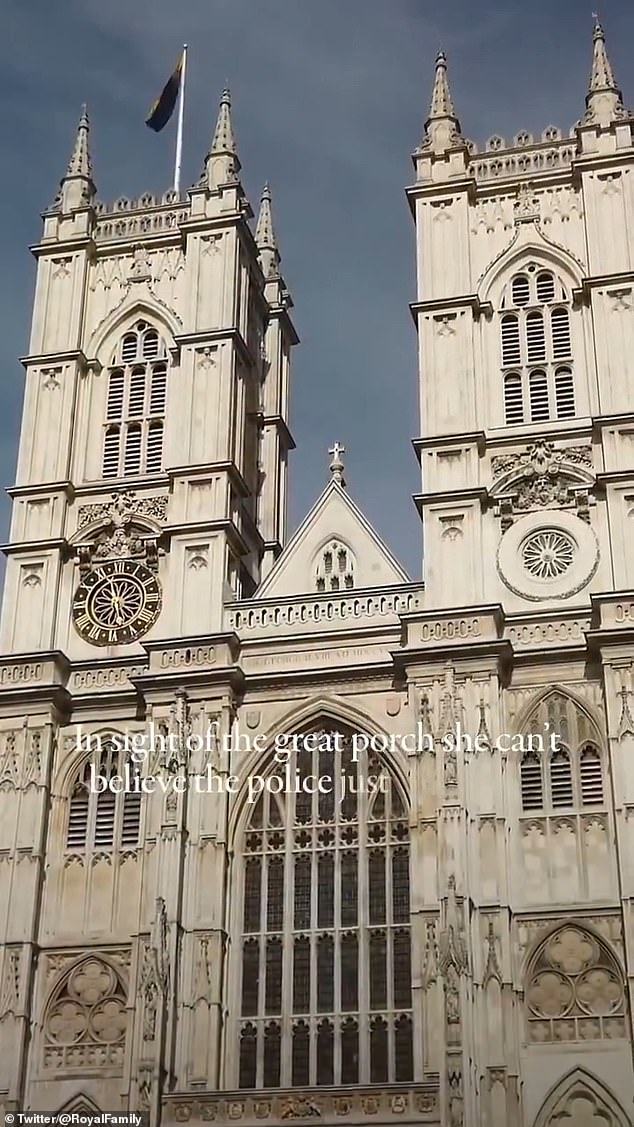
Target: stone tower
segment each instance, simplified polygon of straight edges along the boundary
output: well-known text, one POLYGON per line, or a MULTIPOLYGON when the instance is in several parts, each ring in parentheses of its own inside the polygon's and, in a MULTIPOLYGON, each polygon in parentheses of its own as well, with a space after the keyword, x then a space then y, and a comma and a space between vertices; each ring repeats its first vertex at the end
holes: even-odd
MULTIPOLYGON (((468 907, 471 953, 445 959, 445 1053, 435 1061, 445 1073, 446 1123, 549 1124, 571 1115, 573 1122, 623 1122, 623 1112, 601 1095, 601 1080, 632 1114, 631 1030, 627 1016, 634 981, 633 880, 627 858, 634 847, 629 810, 634 794, 631 717, 634 566, 629 549, 634 526, 634 416, 628 358, 634 346, 633 121, 614 79, 601 26, 596 23, 585 114, 566 137, 552 125, 537 138, 520 131, 510 143, 494 135, 481 153, 463 134, 450 93, 445 55, 439 53, 425 138, 413 157, 417 178, 407 194, 416 225, 418 290, 413 312, 418 331, 422 432, 415 444, 424 483, 417 504, 424 527, 425 613, 417 629, 429 660, 449 661, 442 695, 471 733, 501 737, 502 748, 492 755, 466 749, 457 765, 449 757, 438 809, 440 888, 454 885, 468 907), (558 740, 537 752, 510 737, 538 733, 558 740), (461 1009, 451 995, 452 960, 463 979, 461 1009), (603 997, 586 1008, 582 995, 591 978, 603 997), (618 1014, 612 1033, 597 1014, 618 1014), (620 986, 610 967, 618 952, 620 986)), ((434 687, 424 688, 425 711, 434 687)))
POLYGON ((634 415, 628 365, 634 346, 634 117, 624 106, 597 23, 585 114, 567 137, 552 125, 539 137, 491 138, 482 153, 462 134, 441 53, 409 198, 416 228, 421 431, 414 444, 421 464, 425 580, 411 581, 347 492, 344 446, 334 442, 328 484, 292 537, 285 543, 290 350, 296 342, 266 185, 256 224, 244 195, 227 91, 199 183, 186 196, 97 204, 84 110, 71 159, 36 249, 37 283, 0 634, 0 1098, 6 1111, 143 1112, 150 1126, 179 1123, 281 1127, 311 1118, 328 1127, 365 1124, 446 1127, 627 1127, 633 1120, 632 997, 634 986, 634 569, 629 550, 634 512, 634 415))

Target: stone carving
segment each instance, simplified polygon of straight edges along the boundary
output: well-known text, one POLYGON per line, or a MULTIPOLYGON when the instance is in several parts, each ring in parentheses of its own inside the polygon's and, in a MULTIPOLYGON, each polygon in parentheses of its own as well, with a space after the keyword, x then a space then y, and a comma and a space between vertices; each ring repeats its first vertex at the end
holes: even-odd
POLYGON ((45 1069, 78 1068, 122 1067, 127 1026, 126 993, 122 981, 114 968, 100 957, 90 956, 74 966, 54 991, 46 1010, 44 1025, 43 1065, 45 1069))
POLYGON ((463 1127, 464 1102, 463 1097, 462 1075, 460 1071, 456 1070, 448 1070, 447 1082, 449 1118, 450 1127, 463 1127))
POLYGON ((149 941, 144 947, 140 981, 141 994, 143 1001, 143 1039, 147 1042, 155 1041, 157 1016, 160 999, 165 997, 168 985, 169 971, 167 944, 167 923, 165 901, 159 896, 156 901, 155 914, 149 941))
POLYGON ((153 1082, 152 1066, 143 1065, 139 1068, 138 1079, 138 1093, 137 1097, 139 1110, 146 1113, 150 1110, 152 1102, 153 1082))
POLYGON ((480 697, 479 706, 479 724, 476 736, 475 747, 481 750, 486 749, 492 751, 493 747, 489 730, 486 719, 486 707, 484 699, 480 697))
POLYGON ((167 733, 170 738, 167 742, 166 760, 165 765, 168 771, 175 773, 181 768, 189 766, 189 758, 188 741, 192 731, 192 723, 190 707, 188 701, 187 694, 184 689, 178 689, 175 694, 175 698, 170 710, 170 718, 167 727, 167 733))
POLYGON ((43 378, 43 386, 48 390, 58 390, 61 386, 62 367, 41 368, 41 375, 43 378))
POLYGON ((133 250, 133 256, 129 274, 129 280, 133 282, 147 281, 151 280, 150 258, 147 249, 141 245, 136 245, 133 250))
POLYGON ((614 956, 591 934, 571 924, 560 928, 543 943, 533 961, 526 993, 530 1039, 537 1042, 582 1040, 621 1037, 625 1035, 623 978, 614 956))
POLYGON ((422 983, 425 990, 436 981, 438 974, 438 969, 439 955, 436 931, 437 926, 435 921, 427 921, 426 926, 426 935, 422 974, 422 983))
POLYGON ((20 785, 20 762, 16 746, 16 740, 18 733, 14 731, 7 731, 0 736, 0 790, 15 789, 20 785))
POLYGON ((443 901, 442 925, 439 944, 440 962, 441 969, 445 971, 451 964, 461 974, 467 970, 467 952, 464 935, 463 914, 462 902, 459 906, 456 896, 454 875, 450 873, 447 884, 447 894, 443 901))
POLYGON ((90 504, 81 506, 78 511, 77 530, 96 521, 118 525, 135 516, 145 517, 160 523, 166 521, 168 499, 166 495, 162 496, 138 498, 134 491, 126 491, 122 493, 112 492, 110 502, 90 504))
POLYGON ((513 522, 515 514, 548 507, 561 507, 574 504, 578 517, 589 523, 589 505, 588 496, 592 483, 592 452, 590 447, 555 448, 551 442, 537 440, 522 454, 502 455, 492 458, 492 472, 494 483, 491 496, 496 500, 504 532, 513 522))
POLYGON ((192 1001, 192 1006, 202 1001, 209 1004, 211 997, 211 967, 208 936, 202 936, 198 939, 195 959, 192 1001))
MULTIPOLYGON (((617 733, 617 738, 619 741, 623 739, 627 736, 634 737, 634 719, 630 707, 630 703, 631 691, 624 685, 618 694, 621 699, 621 711, 618 724, 617 733)), ((2 776, 0 771, 0 782, 2 776)))
MULTIPOLYGON (((112 501, 107 505, 85 506, 92 511, 90 515, 91 520, 104 520, 105 528, 98 533, 92 544, 79 545, 78 552, 81 569, 88 567, 93 560, 122 559, 145 555, 148 566, 156 569, 158 548, 156 539, 135 524, 135 517, 149 515, 147 511, 141 512, 133 492, 112 493, 112 501)), ((151 502, 167 500, 162 498, 151 498, 151 502)), ((156 505, 152 504, 144 508, 156 509, 156 505)), ((80 519, 85 515, 80 511, 80 519)), ((158 506, 159 511, 164 506, 158 506)))
POLYGON ((423 738, 421 742, 421 755, 428 751, 432 754, 435 754, 435 745, 433 733, 433 726, 431 709, 428 692, 421 693, 419 709, 419 720, 421 727, 421 734, 423 738))
POLYGON ((21 949, 6 947, 0 990, 0 1022, 10 1014, 16 1014, 19 1005, 21 949))
POLYGON ((280 1119, 303 1119, 308 1118, 321 1117, 321 1109, 318 1103, 304 1096, 297 1096, 284 1099, 280 1104, 280 1119))
POLYGON ((490 981, 495 980, 500 984, 502 983, 502 977, 498 957, 495 931, 493 918, 489 918, 487 926, 486 945, 486 959, 483 980, 483 985, 487 985, 490 981))
POLYGON ((439 723, 436 738, 437 746, 442 748, 444 757, 443 764, 444 784, 451 792, 457 785, 458 780, 457 769, 457 753, 455 736, 462 712, 461 700, 455 688, 454 673, 451 663, 446 663, 444 689, 442 694, 439 723), (455 737, 447 740, 448 736, 455 737))
POLYGON ((520 186, 514 205, 514 221, 516 225, 528 222, 537 222, 540 218, 540 199, 535 194, 530 182, 520 186))

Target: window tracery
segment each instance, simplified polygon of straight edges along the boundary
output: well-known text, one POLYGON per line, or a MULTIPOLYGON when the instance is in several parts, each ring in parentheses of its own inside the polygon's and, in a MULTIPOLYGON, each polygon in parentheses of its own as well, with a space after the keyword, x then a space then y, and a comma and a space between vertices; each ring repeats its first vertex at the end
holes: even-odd
POLYGON ((166 404, 168 361, 166 348, 157 331, 143 321, 138 321, 133 329, 124 334, 113 356, 108 374, 107 398, 103 440, 102 472, 104 477, 127 477, 160 472, 162 467, 164 420, 166 404))
POLYGON ((243 1088, 391 1082, 413 1080, 408 824, 405 805, 396 781, 363 753, 353 763, 350 739, 345 737, 338 750, 293 751, 288 766, 290 779, 333 778, 334 793, 263 794, 252 810, 245 833, 242 870, 241 969, 238 1085, 243 1088), (368 776, 383 777, 382 789, 368 789, 368 776))
POLYGON ((573 1041, 625 1037, 625 998, 623 976, 614 955, 593 934, 578 926, 568 923, 550 935, 540 946, 529 967, 526 994, 529 1040, 534 1042, 573 1041))
POLYGON ((572 701, 561 694, 555 693, 542 702, 527 726, 527 745, 520 763, 521 804, 523 813, 594 810, 603 809, 605 802, 604 766, 596 731, 586 715, 572 701), (551 735, 557 738, 551 741, 551 735))
POLYGON ((503 377, 505 422, 509 424, 575 417, 575 406, 570 317, 570 298, 564 286, 551 271, 541 269, 534 263, 529 263, 525 269, 511 280, 502 300, 500 324, 501 336, 501 362, 503 377))
POLYGON ((100 745, 83 764, 74 785, 69 802, 66 841, 66 851, 75 853, 108 852, 135 849, 139 846, 141 808, 141 794, 130 790, 116 793, 107 788, 99 792, 91 785, 93 773, 109 780, 115 775, 122 776, 127 761, 124 751, 109 740, 101 740, 100 745))
POLYGON ((127 1026, 126 993, 121 977, 110 964, 98 957, 92 955, 73 967, 58 985, 48 1003, 44 1023, 43 1063, 45 1068, 97 1068, 123 1065, 127 1026))

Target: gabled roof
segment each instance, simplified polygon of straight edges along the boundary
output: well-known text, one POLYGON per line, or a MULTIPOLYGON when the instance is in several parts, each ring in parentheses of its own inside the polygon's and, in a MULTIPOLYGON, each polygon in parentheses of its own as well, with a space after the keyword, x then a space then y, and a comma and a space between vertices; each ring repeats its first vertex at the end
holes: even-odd
POLYGON ((392 586, 410 582, 409 577, 340 483, 332 479, 284 549, 271 571, 254 594, 253 598, 275 598, 307 594, 316 590, 317 570, 323 559, 323 554, 333 543, 347 548, 353 560, 354 588, 364 588, 392 586))

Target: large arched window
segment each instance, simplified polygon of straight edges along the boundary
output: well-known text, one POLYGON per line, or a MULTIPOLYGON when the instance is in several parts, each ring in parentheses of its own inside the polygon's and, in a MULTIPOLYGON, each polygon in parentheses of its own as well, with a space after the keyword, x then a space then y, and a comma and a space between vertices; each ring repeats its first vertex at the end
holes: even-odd
POLYGON ((101 780, 109 780, 114 776, 123 776, 127 758, 124 751, 119 749, 109 740, 102 740, 82 766, 74 784, 69 803, 66 843, 66 851, 74 853, 110 852, 137 848, 139 844, 141 808, 141 794, 130 790, 124 792, 101 788, 101 780))
POLYGON ((552 272, 542 269, 536 263, 529 263, 524 270, 512 279, 503 296, 500 321, 505 421, 508 425, 574 417, 576 410, 575 403, 570 320, 570 299, 566 288, 552 272))
POLYGON ((113 356, 108 374, 106 417, 104 425, 102 467, 103 476, 120 478, 160 472, 162 468, 164 420, 166 405, 168 361, 166 347, 156 330, 143 321, 139 321, 121 339, 113 356))
MULTIPOLYGON (((250 809, 243 846, 240 969, 239 1087, 248 1088, 393 1082, 413 1080, 408 820, 403 796, 395 779, 362 751, 355 764, 349 735, 326 748, 326 732, 313 732, 314 750, 293 750, 288 764, 289 778, 300 782, 299 794, 265 792, 250 809), (305 793, 300 787, 309 779, 334 779, 333 793, 305 793), (374 788, 368 787, 368 775, 382 779, 374 788)), ((270 774, 284 777, 284 769, 275 764, 270 774)))

